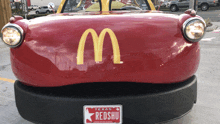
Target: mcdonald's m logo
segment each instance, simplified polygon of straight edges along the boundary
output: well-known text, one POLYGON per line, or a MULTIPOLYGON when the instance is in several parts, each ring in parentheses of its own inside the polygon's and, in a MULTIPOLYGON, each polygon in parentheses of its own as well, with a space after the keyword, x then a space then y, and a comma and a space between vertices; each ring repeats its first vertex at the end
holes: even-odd
POLYGON ((78 48, 77 55, 77 65, 82 65, 84 62, 84 50, 86 39, 89 33, 91 33, 93 41, 94 51, 94 58, 97 63, 102 61, 103 45, 105 34, 108 33, 111 39, 113 51, 114 59, 114 64, 120 64, 124 63, 120 61, 120 51, 117 38, 116 37, 114 33, 111 29, 107 28, 103 29, 100 34, 99 37, 97 34, 95 30, 90 28, 85 31, 81 37, 78 48))

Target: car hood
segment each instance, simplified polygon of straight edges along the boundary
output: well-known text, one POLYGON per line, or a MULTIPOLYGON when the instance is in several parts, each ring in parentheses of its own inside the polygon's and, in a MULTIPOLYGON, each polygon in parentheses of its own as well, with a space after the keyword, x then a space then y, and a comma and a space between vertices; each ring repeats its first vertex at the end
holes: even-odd
MULTIPOLYGON (((189 14, 175 15, 151 11, 147 11, 144 13, 134 13, 128 12, 114 13, 102 15, 97 13, 81 14, 59 14, 36 18, 25 22, 26 26, 23 26, 25 34, 24 41, 17 49, 11 49, 12 58, 17 58, 12 62, 14 75, 22 82, 30 82, 34 85, 48 86, 50 84, 54 86, 60 86, 60 82, 64 85, 84 82, 113 81, 128 81, 141 82, 164 83, 179 82, 185 80, 193 75, 197 69, 198 57, 199 52, 192 52, 195 54, 189 54, 189 51, 198 51, 198 47, 197 43, 192 44, 186 41, 182 33, 182 25, 185 20, 191 17, 189 14), (102 61, 97 63, 94 58, 95 46, 98 41, 90 34, 85 33, 89 30, 93 32, 93 36, 97 35, 99 40, 103 38, 103 49, 102 61), (83 52, 80 56, 84 58, 83 63, 78 65, 78 50, 83 52), (117 59, 116 55, 120 55, 120 59, 116 64, 114 61, 115 57, 117 59), (193 63, 188 67, 184 67, 188 63, 193 63), (39 83, 42 78, 46 80, 40 84, 39 83), (117 40, 111 40, 115 36, 117 40), (106 35, 102 35, 106 31, 107 31, 106 35), (85 39, 85 46, 82 44, 84 41, 85 39), (25 78, 24 75, 29 75, 25 78), (39 75, 34 77, 32 75, 39 75)), ((22 21, 16 21, 17 24, 22 21)))
MULTIPOLYGON (((174 21, 178 23, 180 18, 180 16, 172 14, 169 14, 158 11, 150 11, 140 10, 137 10, 133 11, 114 11, 110 13, 105 14, 107 13, 102 14, 102 12, 90 12, 76 13, 52 14, 47 16, 35 18, 36 19, 31 19, 28 24, 29 26, 42 23, 47 24, 51 24, 67 22, 71 21, 82 20, 87 20, 87 19, 91 20, 95 20, 106 17, 109 18, 118 18, 122 19, 135 18, 145 18, 147 22, 147 20, 152 21, 150 20, 158 21, 162 19, 165 20, 174 21), (96 18, 94 19, 91 18, 96 18)), ((120 21, 122 21, 121 19, 120 21)))

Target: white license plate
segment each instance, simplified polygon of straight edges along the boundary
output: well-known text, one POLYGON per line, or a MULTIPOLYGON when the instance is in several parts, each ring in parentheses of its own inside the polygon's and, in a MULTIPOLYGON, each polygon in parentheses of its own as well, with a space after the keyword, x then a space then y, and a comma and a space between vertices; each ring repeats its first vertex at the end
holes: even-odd
POLYGON ((84 105, 83 109, 84 115, 84 124, 122 124, 122 105, 84 105))

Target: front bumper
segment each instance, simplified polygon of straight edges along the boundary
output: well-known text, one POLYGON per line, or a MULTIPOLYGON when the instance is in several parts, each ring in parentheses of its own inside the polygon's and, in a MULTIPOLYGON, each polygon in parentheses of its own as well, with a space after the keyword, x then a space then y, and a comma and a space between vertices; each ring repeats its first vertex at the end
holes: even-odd
POLYGON ((20 81, 16 81, 14 85, 15 89, 15 93, 16 105, 21 116, 25 119, 29 121, 37 123, 54 124, 83 124, 83 105, 110 105, 121 104, 123 107, 123 124, 148 124, 160 122, 169 120, 180 116, 188 112, 193 106, 196 101, 197 93, 197 80, 195 75, 189 79, 185 81, 180 83, 170 84, 152 84, 130 83, 126 82, 114 83, 115 82, 108 83, 80 84, 76 84, 71 86, 67 86, 50 88, 40 88, 23 85, 20 81))

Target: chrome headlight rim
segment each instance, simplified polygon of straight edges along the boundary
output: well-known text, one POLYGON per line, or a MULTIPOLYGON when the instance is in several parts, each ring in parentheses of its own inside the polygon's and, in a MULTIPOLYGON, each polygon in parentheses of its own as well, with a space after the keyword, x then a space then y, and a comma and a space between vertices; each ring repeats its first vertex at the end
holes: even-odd
POLYGON ((3 36, 1 38, 4 43, 8 46, 12 48, 19 47, 17 46, 21 45, 22 42, 24 37, 24 31, 23 30, 19 25, 15 24, 7 23, 9 24, 7 24, 2 28, 1 33, 3 34, 3 30, 6 28, 13 28, 17 30, 20 34, 20 38, 21 37, 19 41, 16 45, 10 45, 6 43, 3 39, 3 36))
POLYGON ((182 30, 183 34, 185 39, 191 42, 198 42, 199 41, 204 37, 206 28, 206 24, 204 20, 200 18, 196 17, 193 17, 188 19, 183 23, 182 30), (202 22, 204 26, 204 31, 203 36, 198 39, 192 39, 188 37, 186 33, 186 29, 187 25, 193 21, 195 21, 198 20, 202 22))

